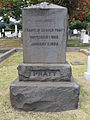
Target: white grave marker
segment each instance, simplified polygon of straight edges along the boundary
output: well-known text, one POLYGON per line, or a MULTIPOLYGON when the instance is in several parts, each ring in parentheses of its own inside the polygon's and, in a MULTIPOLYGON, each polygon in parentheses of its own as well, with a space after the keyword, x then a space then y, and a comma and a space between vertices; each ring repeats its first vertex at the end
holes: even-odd
POLYGON ((18 34, 17 29, 17 24, 15 24, 15 33, 17 37, 17 32, 18 34))
POLYGON ((2 29, 2 32, 4 32, 4 29, 2 29))
POLYGON ((81 30, 81 40, 83 43, 84 35, 86 34, 86 30, 82 29, 84 30, 81 30))
POLYGON ((88 57, 88 67, 87 72, 84 73, 85 78, 86 80, 90 80, 90 54, 88 57))
POLYGON ((21 36, 22 32, 20 31, 19 30, 18 37, 21 38, 21 36))
POLYGON ((11 35, 11 31, 7 31, 9 32, 5 32, 5 36, 7 37, 11 35))
POLYGON ((83 39, 83 43, 88 43, 88 38, 89 38, 87 34, 85 34, 83 39))
POLYGON ((0 39, 2 36, 0 31, 0 33, 0 39))
POLYGON ((73 32, 73 34, 78 34, 78 33, 77 29, 74 29, 73 32))

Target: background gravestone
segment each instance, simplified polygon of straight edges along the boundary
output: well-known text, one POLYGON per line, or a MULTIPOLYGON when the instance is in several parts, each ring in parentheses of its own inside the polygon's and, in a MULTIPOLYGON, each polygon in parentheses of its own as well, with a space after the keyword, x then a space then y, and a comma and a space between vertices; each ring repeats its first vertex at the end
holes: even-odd
POLYGON ((72 78, 72 73, 70 65, 66 62, 66 40, 67 20, 67 9, 63 7, 51 4, 45 2, 38 5, 35 5, 28 8, 24 8, 23 11, 23 55, 24 53, 23 60, 23 64, 19 65, 18 68, 18 73, 19 77, 11 84, 10 89, 10 93, 11 103, 14 108, 29 111, 39 111, 54 112, 68 110, 76 109, 78 107, 79 93, 79 87, 74 80, 73 76, 72 78))

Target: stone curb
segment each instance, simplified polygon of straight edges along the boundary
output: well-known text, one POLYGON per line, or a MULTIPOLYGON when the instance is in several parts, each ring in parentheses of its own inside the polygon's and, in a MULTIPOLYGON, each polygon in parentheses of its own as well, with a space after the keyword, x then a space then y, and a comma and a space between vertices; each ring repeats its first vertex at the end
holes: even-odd
POLYGON ((3 54, 0 56, 0 62, 1 62, 6 59, 10 56, 16 52, 20 51, 20 52, 24 49, 22 48, 14 48, 12 49, 0 49, 0 53, 1 51, 3 54), (6 52, 4 53, 2 52, 6 52))
POLYGON ((80 48, 74 47, 67 47, 67 52, 79 52, 80 50, 80 48))
POLYGON ((0 52, 3 53, 7 52, 8 51, 12 49, 9 48, 0 48, 0 52))
POLYGON ((16 50, 16 52, 22 52, 23 50, 23 48, 15 48, 16 50))
POLYGON ((79 51, 81 52, 88 56, 89 54, 90 56, 90 51, 89 51, 85 49, 86 50, 82 49, 79 51))
POLYGON ((6 52, 0 56, 0 62, 1 62, 10 56, 17 51, 16 50, 15 48, 12 49, 6 52))

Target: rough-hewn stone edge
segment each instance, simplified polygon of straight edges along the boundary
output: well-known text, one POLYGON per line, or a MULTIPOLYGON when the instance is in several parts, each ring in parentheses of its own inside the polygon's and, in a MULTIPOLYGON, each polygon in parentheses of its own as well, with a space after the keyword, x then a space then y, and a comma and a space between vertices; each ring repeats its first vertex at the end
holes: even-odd
POLYGON ((72 72, 71 66, 67 63, 65 64, 20 64, 17 69, 18 69, 19 80, 22 81, 39 81, 43 82, 47 81, 45 82, 49 81, 53 81, 55 82, 58 81, 56 82, 63 81, 69 81, 71 80, 72 72), (56 74, 55 76, 51 76, 51 74, 50 76, 46 76, 46 75, 44 76, 40 76, 42 75, 38 76, 39 72, 40 73, 39 71, 46 71, 46 73, 49 74, 47 71, 52 72, 54 70, 55 73, 56 71, 55 75, 56 74), (37 71, 38 74, 35 76, 33 76, 30 74, 34 72, 32 71, 37 71), (57 74, 58 72, 58 76, 57 74))
POLYGON ((10 56, 17 51, 16 50, 15 48, 13 49, 12 49, 6 52, 0 56, 0 62, 1 62, 10 56))
POLYGON ((58 112, 70 110, 74 110, 78 108, 79 97, 80 91, 79 85, 74 81, 74 79, 73 78, 71 82, 53 82, 43 82, 45 83, 39 82, 22 82, 17 79, 11 84, 10 89, 10 95, 11 103, 12 107, 13 107, 17 110, 31 111, 38 112, 58 112))

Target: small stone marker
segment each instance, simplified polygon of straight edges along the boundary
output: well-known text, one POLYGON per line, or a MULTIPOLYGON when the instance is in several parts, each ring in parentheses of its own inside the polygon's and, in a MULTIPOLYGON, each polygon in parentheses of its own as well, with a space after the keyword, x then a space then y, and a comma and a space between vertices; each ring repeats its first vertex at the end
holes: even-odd
POLYGON ((0 33, 0 39, 2 36, 0 31, 0 33))
POLYGON ((16 38, 18 33, 17 28, 17 24, 15 24, 15 30, 16 38))
POLYGON ((89 37, 86 33, 86 30, 82 29, 84 30, 81 30, 81 42, 84 43, 88 43, 89 41, 89 37))
POLYGON ((88 51, 90 51, 90 48, 88 48, 88 51))
POLYGON ((22 36, 22 31, 19 31, 18 36, 20 39, 22 36))
POLYGON ((86 30, 82 29, 84 30, 81 30, 81 41, 83 44, 84 35, 86 34, 86 30))
POLYGON ((10 93, 11 103, 14 108, 23 110, 28 111, 37 111, 52 112, 56 112, 68 110, 72 110, 78 108, 79 92, 80 92, 79 87, 72 76, 72 71, 70 66, 66 61, 66 46, 67 14, 67 8, 63 7, 57 5, 49 4, 45 2, 38 5, 36 5, 26 8, 23 9, 23 54, 24 52, 23 60, 23 64, 19 65, 18 68, 18 73, 19 77, 11 84, 10 89, 10 93))
POLYGON ((4 28, 3 30, 2 28, 2 32, 5 32, 4 28))
POLYGON ((90 37, 86 34, 85 34, 83 39, 83 43, 88 43, 88 38, 90 37))
POLYGON ((86 80, 90 80, 90 54, 88 57, 88 67, 87 72, 84 73, 85 78, 86 80))
POLYGON ((77 29, 74 29, 73 32, 73 34, 78 34, 78 33, 77 29))
POLYGON ((11 31, 7 31, 9 32, 5 32, 5 36, 8 37, 12 36, 11 33, 11 31))

